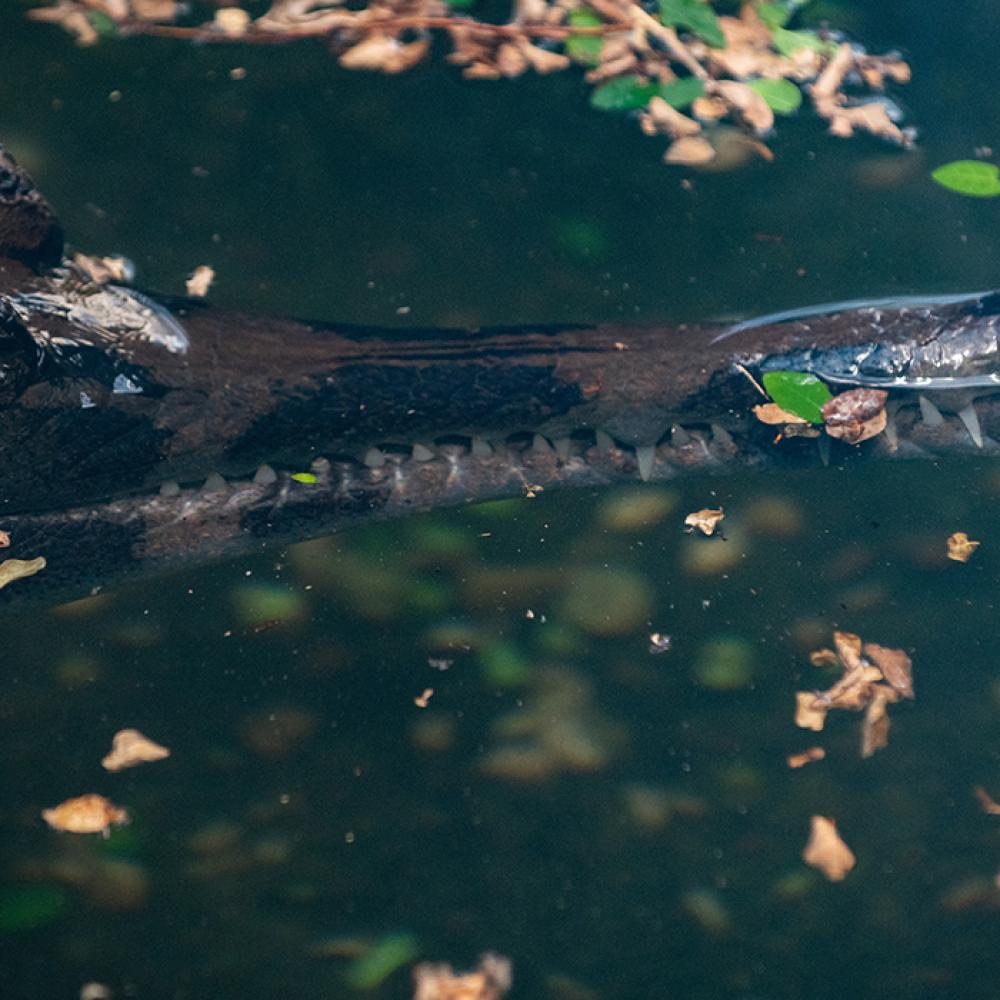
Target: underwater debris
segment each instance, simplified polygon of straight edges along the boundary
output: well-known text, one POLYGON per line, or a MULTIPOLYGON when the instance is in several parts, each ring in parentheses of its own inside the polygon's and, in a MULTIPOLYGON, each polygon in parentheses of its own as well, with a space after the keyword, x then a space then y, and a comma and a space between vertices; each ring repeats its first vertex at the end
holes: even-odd
POLYGON ((989 794, 983 786, 973 786, 973 794, 977 800, 983 812, 989 815, 1000 815, 1000 806, 989 794))
POLYGON ((508 992, 512 984, 512 968, 510 960, 503 956, 493 953, 481 955, 477 969, 466 973, 456 973, 448 963, 422 963, 413 968, 414 987, 414 1000, 498 1000, 508 992))
POLYGON ((865 388, 857 388, 836 395, 821 408, 827 434, 851 444, 856 445, 883 432, 887 425, 887 415, 885 409, 888 393, 884 390, 865 388))
POLYGON ((859 636, 852 633, 834 631, 835 650, 821 649, 810 654, 810 662, 817 667, 835 666, 843 669, 842 677, 826 691, 800 691, 796 693, 795 724, 801 728, 817 731, 823 730, 827 712, 832 709, 865 710, 861 739, 861 755, 866 758, 887 744, 889 725, 887 706, 902 699, 913 699, 912 661, 904 651, 863 642, 859 636))
POLYGON ((215 278, 215 272, 213 268, 207 265, 198 265, 185 281, 186 295, 197 298, 205 298, 215 278))
POLYGON ((652 654, 659 654, 664 653, 670 650, 672 645, 672 636, 658 632, 654 632, 649 635, 649 652, 652 654))
POLYGON ((802 857, 806 864, 819 870, 829 881, 842 881, 855 865, 856 861, 854 854, 838 834, 834 819, 814 814, 811 818, 810 837, 803 851, 802 857))
POLYGON ((31 560, 9 559, 0 563, 0 589, 17 580, 34 575, 44 569, 47 564, 45 557, 38 557, 31 560))
POLYGON ((428 707, 430 700, 434 693, 434 689, 427 686, 420 695, 414 697, 413 701, 416 706, 423 709, 428 707))
POLYGON ((690 513, 685 518, 684 524, 689 533, 697 530, 707 537, 714 534, 718 526, 725 517, 724 511, 721 507, 716 509, 706 508, 690 513))
POLYGON ((78 833, 101 833, 106 839, 110 834, 111 827, 126 824, 129 820, 127 810, 117 806, 108 799, 98 794, 86 794, 65 801, 56 806, 42 811, 42 817, 51 828, 65 832, 78 833))
POLYGON ((981 543, 970 539, 965 532, 955 532, 947 538, 947 557, 951 560, 965 563, 969 560, 981 543))
POLYGON ((113 736, 111 752, 102 759, 102 765, 106 770, 114 772, 146 762, 151 762, 164 759, 170 756, 169 749, 151 740, 136 729, 122 729, 113 736))
POLYGON ((826 757, 826 752, 824 748, 819 746, 814 746, 802 751, 788 755, 786 759, 787 766, 792 769, 798 769, 803 767, 810 763, 822 760, 826 757))

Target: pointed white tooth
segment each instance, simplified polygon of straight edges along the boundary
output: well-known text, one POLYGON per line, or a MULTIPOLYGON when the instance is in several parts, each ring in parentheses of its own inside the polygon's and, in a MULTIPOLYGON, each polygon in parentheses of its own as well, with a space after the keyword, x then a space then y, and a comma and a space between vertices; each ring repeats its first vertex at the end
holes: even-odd
POLYGON ((976 447, 983 448, 983 439, 982 432, 978 416, 971 401, 966 407, 959 411, 958 416, 964 425, 976 447))
POLYGON ((734 445, 734 441, 729 431, 719 424, 715 423, 711 423, 710 428, 714 440, 726 447, 730 447, 734 445))
POLYGON ((599 429, 595 431, 595 442, 596 446, 599 450, 606 451, 614 450, 616 446, 613 438, 606 432, 599 429))
POLYGON ((386 461, 384 453, 378 448, 372 447, 367 450, 363 457, 363 463, 370 468, 378 468, 384 466, 386 461))
POLYGON ((565 462, 569 460, 571 453, 571 441, 570 437, 566 436, 555 439, 554 444, 557 454, 561 461, 565 462))
POLYGON ((471 443, 471 452, 474 457, 490 457, 493 453, 493 447, 485 438, 473 436, 471 443))
POLYGON ((830 438, 825 433, 817 439, 818 449, 821 464, 825 467, 829 466, 830 458, 830 438))
POLYGON ((655 445, 636 447, 636 455, 640 479, 645 482, 649 480, 651 476, 655 459, 655 445))
POLYGON ((270 466, 266 464, 262 464, 256 471, 253 478, 253 482, 257 485, 262 486, 268 486, 273 484, 277 479, 277 475, 274 469, 270 466))
POLYGON ((434 451, 429 447, 420 443, 416 443, 413 447, 412 452, 412 456, 415 461, 422 462, 431 461, 434 457, 434 451))
POLYGON ((894 414, 887 414, 887 421, 883 432, 890 448, 893 452, 897 451, 899 442, 898 437, 898 429, 895 420, 894 414))
POLYGON ((161 484, 159 491, 161 497, 170 498, 178 496, 180 492, 179 484, 174 479, 161 484))
POLYGON ((940 411, 934 403, 926 396, 921 394, 918 398, 922 418, 929 427, 939 427, 944 423, 944 419, 940 411))
POLYGON ((690 435, 680 425, 674 425, 671 429, 671 443, 674 447, 678 447, 686 445, 690 443, 691 439, 690 435))
POLYGON ((226 487, 225 479, 217 472, 213 472, 207 477, 202 490, 207 493, 224 491, 226 487))
POLYGON ((531 447, 532 451, 543 454, 548 454, 553 452, 552 446, 545 436, 538 433, 534 434, 531 447))

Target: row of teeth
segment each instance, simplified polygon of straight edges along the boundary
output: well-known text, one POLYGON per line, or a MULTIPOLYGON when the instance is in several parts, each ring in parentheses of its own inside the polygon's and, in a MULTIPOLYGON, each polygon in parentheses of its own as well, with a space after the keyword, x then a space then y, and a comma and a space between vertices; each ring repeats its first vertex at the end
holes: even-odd
MULTIPOLYGON (((555 455, 563 464, 592 447, 601 452, 624 452, 633 454, 640 479, 646 482, 652 477, 659 445, 630 447, 619 443, 607 431, 597 430, 592 433, 592 445, 584 439, 568 436, 551 439, 539 433, 533 434, 525 449, 523 438, 517 450, 543 455, 555 455)), ((476 458, 490 458, 501 448, 509 447, 512 439, 497 445, 480 436, 473 436, 461 444, 452 442, 444 444, 417 443, 409 447, 369 447, 359 462, 370 470, 380 470, 409 459, 419 463, 429 462, 441 455, 452 461, 466 453, 476 458)), ((728 450, 734 446, 733 437, 720 424, 711 423, 708 436, 701 430, 687 430, 677 424, 663 441, 675 449, 695 446, 708 461, 714 457, 708 449, 712 443, 728 450)), ((975 446, 983 449, 985 440, 977 414, 971 402, 956 414, 975 446)), ((939 407, 925 395, 919 395, 918 402, 921 420, 928 428, 939 428, 947 422, 939 407)), ((890 401, 885 436, 890 449, 895 451, 899 444, 895 415, 900 409, 899 401, 890 401)), ((267 487, 276 483, 280 475, 270 466, 264 463, 256 471, 251 482, 258 487, 267 487)), ((228 487, 225 478, 218 473, 212 473, 205 480, 202 491, 208 493, 224 491, 228 487)), ((161 485, 160 493, 164 498, 180 495, 181 486, 172 480, 161 485)), ((828 441, 821 437, 820 446, 824 464, 828 456, 828 441)))

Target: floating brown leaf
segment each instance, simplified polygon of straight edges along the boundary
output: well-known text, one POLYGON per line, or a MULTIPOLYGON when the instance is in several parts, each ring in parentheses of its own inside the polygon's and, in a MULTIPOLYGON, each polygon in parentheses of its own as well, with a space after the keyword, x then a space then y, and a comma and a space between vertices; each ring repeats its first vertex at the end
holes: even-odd
POLYGON ((834 820, 814 814, 811 818, 811 827, 810 836, 802 856, 806 863, 822 872, 829 881, 842 881, 857 863, 854 854, 838 834, 834 820))
POLYGON ((859 388, 847 391, 836 396, 823 405, 821 412, 829 435, 854 445, 875 436, 883 431, 887 424, 887 416, 884 407, 889 394, 883 390, 859 388))
POLYGON ((887 698, 883 695, 876 695, 867 706, 862 726, 861 749, 862 758, 871 757, 877 750, 887 746, 890 721, 886 710, 887 698))
POLYGON ((207 265, 198 265, 186 280, 185 285, 187 295, 196 298, 202 298, 206 296, 215 278, 214 269, 207 265))
POLYGON ((706 536, 712 536, 725 515, 723 508, 712 509, 706 508, 687 514, 684 524, 688 529, 701 531, 706 536))
POLYGON ((818 698, 814 692, 801 691, 796 693, 796 703, 795 724, 801 728, 817 731, 823 731, 827 712, 827 706, 818 698))
POLYGON ((170 756, 169 749, 151 740, 136 729, 124 729, 114 734, 111 752, 102 759, 102 766, 109 771, 118 771, 141 763, 161 760, 170 756))
POLYGON ((880 670, 885 681, 904 698, 914 699, 914 692, 912 678, 912 659, 902 650, 892 649, 873 643, 865 643, 862 648, 864 656, 868 658, 880 670))
POLYGON ((978 801, 983 812, 990 815, 1000 815, 1000 804, 997 803, 982 786, 974 786, 973 793, 978 801))
POLYGON ((101 833, 106 839, 110 834, 111 827, 128 823, 128 812, 123 808, 119 807, 103 796, 96 794, 87 794, 75 798, 69 799, 52 808, 43 810, 42 817, 49 826, 57 830, 75 833, 101 833))
POLYGON ((777 403, 770 402, 754 406, 753 411, 757 419, 761 422, 768 425, 781 425, 808 424, 803 419, 792 413, 783 409, 777 403))
POLYGON ((969 560, 981 543, 975 540, 971 540, 965 532, 955 532, 947 538, 947 557, 952 560, 965 563, 969 560))
POLYGON ((800 752, 791 754, 786 758, 788 767, 794 769, 802 768, 808 764, 814 762, 824 759, 826 755, 825 749, 819 746, 814 746, 800 752))
POLYGON ((466 973, 456 973, 449 964, 421 963, 414 968, 414 1000, 498 1000, 508 992, 512 984, 511 963, 506 957, 491 953, 481 956, 477 970, 466 973))
POLYGON ((38 557, 31 560, 9 559, 0 563, 0 589, 17 580, 34 575, 44 569, 47 563, 45 557, 38 557))
POLYGON ((694 166, 711 162, 717 153, 711 143, 702 136, 690 136, 676 139, 668 148, 664 154, 664 162, 669 164, 694 166))

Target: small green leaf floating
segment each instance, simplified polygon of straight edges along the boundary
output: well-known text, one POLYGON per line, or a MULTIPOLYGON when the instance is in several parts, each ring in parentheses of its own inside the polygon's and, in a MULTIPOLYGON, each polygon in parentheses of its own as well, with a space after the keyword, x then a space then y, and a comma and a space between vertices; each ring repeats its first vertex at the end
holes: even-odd
POLYGON ((716 48, 726 48, 726 41, 717 18, 711 7, 702 0, 659 0, 661 22, 666 26, 684 28, 699 36, 709 45, 716 48))
POLYGON ((307 484, 316 484, 318 481, 318 477, 314 474, 306 472, 298 472, 291 474, 290 478, 300 483, 307 484))
POLYGON ((590 104, 597 109, 615 111, 632 110, 644 107, 658 92, 658 86, 638 76, 631 75, 614 79, 595 89, 591 95, 590 104))
MULTIPOLYGON (((566 39, 565 48, 566 54, 576 63, 593 66, 599 62, 603 39, 598 35, 575 35, 571 34, 566 39)), ((581 8, 571 12, 569 18, 570 25, 577 27, 598 27, 604 23, 593 11, 587 8, 581 8)))
POLYGON ((689 105, 696 99, 704 95, 705 91, 704 83, 696 77, 686 77, 658 85, 658 95, 675 109, 680 109, 689 105))
POLYGON ((1000 195, 1000 169, 994 164, 976 160, 958 160, 943 165, 935 169, 931 174, 932 179, 940 185, 954 192, 972 197, 995 197, 1000 195))
POLYGON ((799 108, 802 102, 802 95, 800 89, 793 83, 785 79, 772 79, 760 78, 750 82, 749 87, 766 101, 770 108, 778 114, 791 114, 799 108))
POLYGON ((784 410, 795 415, 812 424, 824 424, 821 407, 833 397, 827 386, 819 379, 810 373, 791 371, 774 371, 765 373, 763 377, 764 387, 775 403, 784 410))

